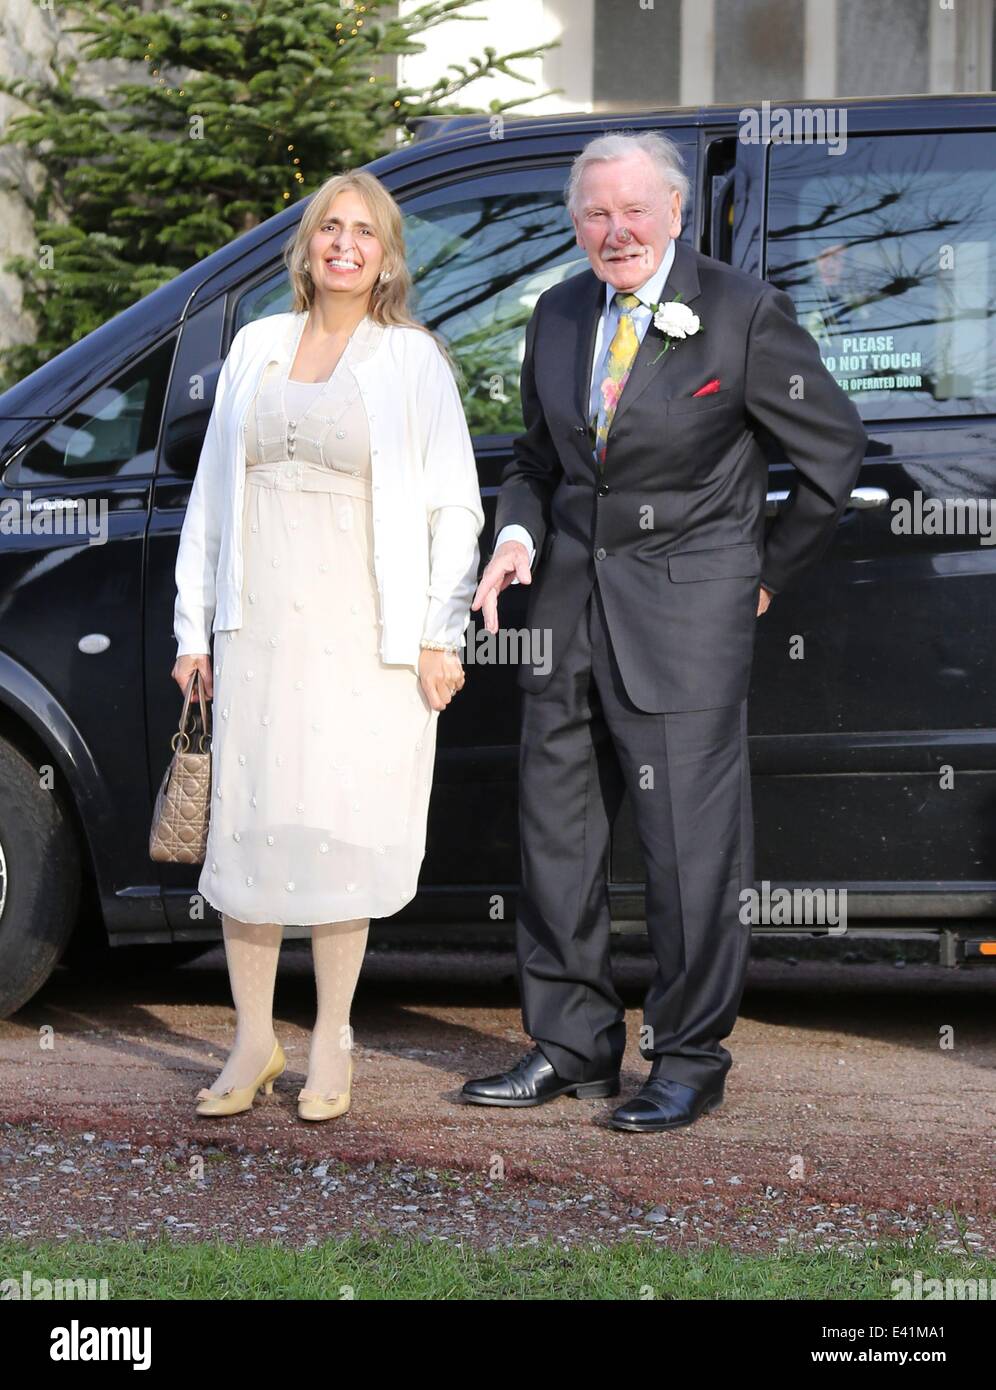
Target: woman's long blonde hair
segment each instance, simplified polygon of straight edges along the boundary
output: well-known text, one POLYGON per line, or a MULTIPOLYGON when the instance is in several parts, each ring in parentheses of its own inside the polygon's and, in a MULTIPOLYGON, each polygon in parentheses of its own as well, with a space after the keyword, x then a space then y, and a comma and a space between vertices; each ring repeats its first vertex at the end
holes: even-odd
POLYGON ((388 272, 389 279, 375 281, 371 292, 369 314, 376 324, 415 327, 432 338, 455 373, 459 371, 444 341, 410 314, 408 303, 412 282, 406 261, 401 208, 387 189, 374 175, 362 170, 351 170, 331 177, 313 194, 293 236, 285 246, 283 255, 292 287, 292 311, 296 313, 309 310, 315 298, 315 286, 308 270, 308 249, 311 238, 323 222, 329 205, 342 190, 353 190, 365 201, 370 219, 384 251, 382 270, 388 272))

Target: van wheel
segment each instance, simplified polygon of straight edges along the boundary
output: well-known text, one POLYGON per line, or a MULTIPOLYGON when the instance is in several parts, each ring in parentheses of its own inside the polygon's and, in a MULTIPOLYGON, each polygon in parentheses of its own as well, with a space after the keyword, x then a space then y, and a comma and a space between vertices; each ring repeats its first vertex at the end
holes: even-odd
POLYGON ((38 770, 17 748, 0 738, 0 1018, 8 1017, 21 1007, 43 986, 55 967, 74 928, 79 901, 81 874, 79 849, 72 824, 56 792, 43 787, 38 770))

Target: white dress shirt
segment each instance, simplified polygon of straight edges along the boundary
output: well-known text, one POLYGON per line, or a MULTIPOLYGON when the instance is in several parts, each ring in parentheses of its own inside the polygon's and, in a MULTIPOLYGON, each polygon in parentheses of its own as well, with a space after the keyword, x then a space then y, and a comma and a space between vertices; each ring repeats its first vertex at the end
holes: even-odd
MULTIPOLYGON (((605 374, 605 363, 622 311, 615 303, 616 288, 607 282, 605 288, 605 305, 597 326, 589 391, 589 419, 595 417, 601 409, 600 387, 605 374)), ((631 310, 631 316, 641 344, 653 317, 653 311, 648 305, 661 302, 665 283, 674 259, 674 240, 671 239, 656 271, 644 284, 629 292, 635 294, 641 301, 641 305, 631 310)), ((535 546, 532 537, 526 528, 516 524, 511 524, 502 528, 495 541, 494 550, 506 541, 514 540, 522 542, 529 551, 529 564, 531 568, 535 555, 535 546)))

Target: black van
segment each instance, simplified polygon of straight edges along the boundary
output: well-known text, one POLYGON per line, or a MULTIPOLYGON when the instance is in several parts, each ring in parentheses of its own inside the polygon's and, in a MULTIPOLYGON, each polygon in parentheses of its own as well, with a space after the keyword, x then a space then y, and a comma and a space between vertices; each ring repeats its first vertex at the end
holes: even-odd
MULTIPOLYGON (((810 103, 777 107, 760 137, 750 137, 750 113, 731 107, 505 120, 498 139, 489 118, 423 119, 411 144, 369 165, 403 204, 418 317, 446 337, 466 376, 465 398, 488 520, 481 553, 489 553, 496 483, 521 424, 517 377, 526 322, 542 289, 586 267, 561 197, 571 158, 602 130, 661 128, 681 146, 694 190, 682 238, 785 289, 864 419, 871 443, 863 473, 828 554, 795 591, 779 596, 759 625, 750 708, 759 881, 849 890, 849 917, 920 922, 940 937, 950 964, 987 953, 996 914, 996 688, 987 602, 996 600, 996 550, 983 528, 996 476, 996 97, 981 95, 844 101, 831 106, 846 122, 846 141, 813 141, 810 103)), ((0 397, 0 507, 38 523, 0 529, 0 1016, 18 1008, 47 978, 78 922, 101 920, 111 945, 218 940, 220 920, 195 894, 199 866, 155 865, 146 845, 152 805, 178 719, 172 628, 176 545, 220 366, 234 334, 246 321, 290 308, 281 251, 305 205, 301 202, 244 235, 101 327, 0 397), (59 524, 84 503, 102 523, 97 543, 59 524), (190 382, 204 378, 204 398, 191 402, 190 382)), ((517 873, 516 781, 519 702, 514 666, 468 666, 468 691, 439 722, 439 748, 421 890, 404 918, 471 924, 514 920, 517 873)), ((610 860, 614 917, 627 925, 642 918, 642 862, 627 811, 616 825, 610 860)), ((769 514, 790 503, 796 473, 770 445, 769 514)), ((502 625, 524 627, 524 598, 513 588, 503 598, 502 625)))

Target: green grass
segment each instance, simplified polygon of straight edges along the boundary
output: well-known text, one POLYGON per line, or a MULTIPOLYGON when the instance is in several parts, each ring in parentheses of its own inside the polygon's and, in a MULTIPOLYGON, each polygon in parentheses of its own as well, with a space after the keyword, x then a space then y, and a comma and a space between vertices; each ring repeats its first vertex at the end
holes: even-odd
POLYGON ((117 1241, 102 1243, 0 1241, 0 1279, 11 1278, 19 1283, 26 1268, 35 1279, 107 1278, 110 1298, 165 1300, 202 1299, 365 1299, 462 1300, 493 1299, 701 1299, 705 1300, 892 1299, 891 1280, 920 1270, 923 1278, 996 1278, 996 1263, 937 1248, 934 1238, 923 1236, 908 1244, 893 1242, 855 1254, 793 1250, 770 1256, 738 1256, 719 1244, 684 1253, 632 1242, 564 1250, 552 1243, 483 1252, 438 1241, 420 1242, 394 1237, 378 1241, 353 1237, 298 1251, 273 1243, 174 1243, 167 1236, 148 1243, 117 1241))

